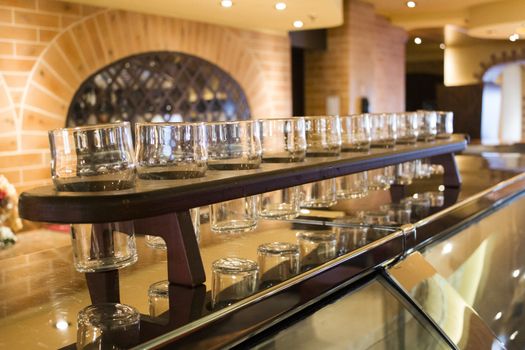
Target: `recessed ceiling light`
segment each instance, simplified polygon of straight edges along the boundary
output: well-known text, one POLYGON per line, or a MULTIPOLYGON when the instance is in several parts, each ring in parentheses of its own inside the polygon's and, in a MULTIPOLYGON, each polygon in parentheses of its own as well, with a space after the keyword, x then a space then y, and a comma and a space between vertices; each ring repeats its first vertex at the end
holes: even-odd
POLYGON ((229 8, 233 6, 233 1, 231 0, 221 0, 220 4, 221 4, 222 7, 229 8))
POLYGON ((277 2, 275 5, 275 9, 280 11, 285 10, 287 6, 286 3, 282 2, 277 2))
POLYGON ((443 43, 440 43, 439 46, 440 49, 444 50, 446 47, 447 46, 443 43))
POLYGON ((407 7, 411 8, 415 8, 417 4, 416 3, 415 1, 407 1, 406 4, 407 7))
POLYGON ((517 40, 520 38, 519 35, 520 34, 514 33, 513 34, 509 36, 509 40, 512 42, 518 41, 517 40))
POLYGON ((420 45, 422 43, 422 39, 419 37, 415 37, 414 39, 414 43, 418 45, 420 45))
POLYGON ((296 28, 302 28, 304 24, 301 20, 297 20, 293 22, 293 26, 296 28))

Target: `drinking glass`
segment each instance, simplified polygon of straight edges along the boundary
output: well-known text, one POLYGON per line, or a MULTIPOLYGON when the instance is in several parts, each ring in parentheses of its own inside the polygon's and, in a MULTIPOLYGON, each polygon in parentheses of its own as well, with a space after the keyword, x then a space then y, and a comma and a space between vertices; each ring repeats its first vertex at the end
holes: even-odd
POLYGON ((169 281, 165 280, 154 283, 148 287, 148 295, 149 313, 151 317, 158 317, 160 316, 169 310, 169 281))
POLYGON ((329 261, 337 256, 337 242, 335 233, 328 230, 323 230, 319 231, 304 231, 297 234, 298 243, 300 248, 301 270, 305 271, 329 261))
POLYGON ((390 217, 388 212, 382 210, 376 211, 365 210, 363 211, 359 211, 357 212, 357 216, 362 219, 365 224, 370 225, 386 225, 390 223, 391 222, 390 217))
POLYGON ((336 193, 338 199, 353 199, 362 198, 368 195, 368 174, 365 170, 365 172, 356 173, 339 177, 336 178, 336 193))
POLYGON ((250 196, 213 204, 210 207, 210 213, 211 231, 220 233, 223 232, 235 233, 252 231, 256 228, 258 217, 258 196, 250 196))
POLYGON ((295 244, 284 242, 273 242, 260 245, 257 250, 258 254, 258 262, 260 270, 260 288, 262 289, 270 287, 286 280, 298 274, 299 272, 299 259, 300 253, 299 246, 295 244))
POLYGON ((412 213, 411 217, 412 221, 416 222, 428 216, 430 212, 431 203, 430 199, 425 197, 415 193, 414 197, 408 197, 400 201, 403 204, 410 204, 412 213))
POLYGON ((439 191, 434 191, 430 192, 426 192, 421 195, 425 198, 428 198, 430 201, 430 206, 433 207, 442 207, 444 204, 444 193, 439 191))
POLYGON ((389 177, 385 176, 385 168, 374 169, 368 170, 368 191, 384 190, 388 190, 390 187, 390 181, 389 177))
POLYGON ((394 184, 396 180, 396 168, 394 165, 390 166, 389 166, 382 168, 385 181, 390 185, 394 184))
POLYGON ((207 169, 206 130, 203 123, 135 123, 135 129, 137 164, 137 171, 139 179, 152 180, 177 179, 195 178, 204 176, 207 169))
POLYGON ((132 221, 123 222, 92 224, 71 224, 72 249, 75 269, 80 272, 98 272, 116 269, 131 265, 137 261, 137 251, 132 221))
POLYGON ((414 163, 412 162, 406 162, 399 164, 395 165, 395 179, 394 183, 398 185, 409 185, 413 182, 412 181, 415 176, 415 170, 414 163))
POLYGON ((354 217, 346 217, 333 220, 332 232, 336 233, 337 246, 336 250, 338 255, 342 255, 352 251, 367 244, 367 238, 368 228, 364 223, 362 218, 354 217))
MULTIPOLYGON (((166 244, 163 238, 159 236, 145 235, 145 242, 149 247, 157 249, 166 250, 167 248, 166 244)), ((190 209, 190 214, 197 242, 200 242, 200 207, 190 209)))
POLYGON ((135 160, 130 125, 127 121, 120 123, 94 125, 81 127, 56 129, 49 131, 49 138, 51 153, 51 170, 53 182, 57 191, 79 191, 84 192, 122 190, 132 188, 135 181, 135 160))
POLYGON ((228 306, 256 292, 258 284, 259 267, 256 262, 247 259, 232 257, 218 259, 212 263, 212 287, 211 300, 212 308, 216 309, 228 306))
POLYGON ((134 308, 127 305, 115 303, 102 303, 88 306, 80 311, 77 318, 78 327, 76 348, 80 350, 83 349, 125 349, 130 348, 136 345, 140 342, 140 313, 134 308))
POLYGON ((431 164, 429 159, 427 158, 423 158, 425 159, 419 159, 414 161, 414 170, 415 178, 420 179, 425 178, 429 178, 432 174, 432 164, 431 164))
POLYGON ((437 132, 437 113, 434 111, 425 111, 421 110, 417 111, 418 125, 419 130, 418 137, 418 141, 430 142, 435 140, 437 132))
POLYGON ((304 117, 305 121, 305 125, 307 146, 307 156, 313 157, 336 156, 340 154, 342 140, 341 139, 341 122, 339 116, 316 116, 314 117, 304 117))
POLYGON ((369 114, 370 121, 371 127, 371 147, 390 148, 394 147, 396 143, 397 133, 397 122, 395 113, 377 113, 375 114, 369 114))
POLYGON ((437 114, 437 133, 436 137, 439 139, 446 139, 450 138, 453 133, 453 112, 449 111, 438 111, 437 114))
POLYGON ((370 125, 370 119, 368 114, 360 114, 358 115, 353 115, 341 117, 341 127, 342 143, 341 152, 354 152, 369 151, 371 142, 370 125))
POLYGON ((260 207, 259 216, 269 219, 282 219, 286 220, 295 218, 299 215, 300 205, 300 187, 294 187, 286 188, 261 194, 260 201, 260 207))
POLYGON ((216 170, 233 170, 254 169, 259 168, 262 158, 262 153, 260 127, 259 121, 252 120, 248 121, 220 122, 206 123, 206 129, 208 142, 208 168, 216 170))
POLYGON ((300 206, 310 208, 328 208, 336 204, 337 204, 336 187, 336 182, 335 177, 331 179, 323 180, 311 183, 308 183, 301 186, 301 202, 300 206))
POLYGON ((417 112, 405 112, 396 114, 397 120, 397 135, 396 144, 414 144, 417 142, 418 132, 419 132, 418 125, 417 112))
POLYGON ((304 161, 306 154, 306 143, 305 120, 301 117, 293 117, 295 118, 272 119, 261 119, 262 151, 262 162, 279 163, 300 162, 304 161))
POLYGON ((410 223, 411 215, 411 205, 408 203, 391 203, 380 206, 381 211, 388 213, 390 219, 396 223, 401 225, 410 223))

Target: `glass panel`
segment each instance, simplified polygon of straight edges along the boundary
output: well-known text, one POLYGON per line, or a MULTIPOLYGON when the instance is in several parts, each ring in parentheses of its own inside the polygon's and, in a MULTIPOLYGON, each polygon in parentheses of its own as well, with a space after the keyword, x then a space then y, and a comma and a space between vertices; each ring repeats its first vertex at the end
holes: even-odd
POLYGON ((456 291, 436 271, 423 257, 420 253, 415 252, 387 270, 390 276, 444 332, 459 349, 504 349, 504 347, 498 340, 482 319, 470 308, 456 291))
POLYGON ((450 349, 445 340, 425 321, 418 316, 398 299, 389 289, 385 288, 381 278, 376 278, 360 288, 349 292, 338 298, 330 304, 319 309, 292 325, 272 335, 258 344, 252 346, 256 349, 384 349, 390 350, 401 349, 407 349, 416 344, 418 349, 450 349))
POLYGON ((427 249, 424 256, 489 326, 509 349, 525 349, 525 259, 525 218, 523 214, 525 209, 525 198, 521 197, 516 201, 474 224, 446 240, 427 249))

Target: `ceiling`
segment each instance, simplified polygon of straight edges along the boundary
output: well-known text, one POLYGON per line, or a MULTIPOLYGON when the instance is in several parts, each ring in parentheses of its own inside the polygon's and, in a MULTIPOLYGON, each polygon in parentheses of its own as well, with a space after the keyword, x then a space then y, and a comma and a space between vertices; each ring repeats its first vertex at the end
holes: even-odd
POLYGON ((281 11, 275 10, 275 4, 280 0, 233 0, 233 6, 229 8, 221 7, 221 0, 90 0, 66 0, 66 1, 110 8, 122 9, 144 13, 155 14, 223 25, 260 31, 271 32, 285 34, 289 31, 294 30, 293 22, 297 20, 303 21, 304 25, 300 30, 324 28, 338 26, 343 23, 343 0, 282 0, 287 6, 285 10, 281 11))
POLYGON ((525 39, 525 0, 415 0, 418 5, 414 8, 407 8, 405 0, 363 0, 374 5, 378 13, 388 17, 393 23, 410 31, 420 28, 442 28, 448 25, 455 25, 465 28, 468 35, 474 37, 488 39, 508 39, 511 34, 516 33, 521 34, 525 39))

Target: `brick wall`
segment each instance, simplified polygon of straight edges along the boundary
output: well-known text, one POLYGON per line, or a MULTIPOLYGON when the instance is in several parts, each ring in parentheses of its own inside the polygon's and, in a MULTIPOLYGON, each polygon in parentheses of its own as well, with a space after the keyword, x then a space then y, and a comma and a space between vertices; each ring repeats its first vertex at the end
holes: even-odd
POLYGON ((290 49, 287 37, 171 18, 92 7, 51 0, 0 0, 0 173, 6 175, 17 187, 19 191, 49 182, 49 159, 47 130, 64 126, 69 104, 76 90, 83 81, 100 68, 123 57, 143 52, 164 50, 184 52, 201 57, 218 65, 236 79, 244 90, 254 116, 286 116, 291 114, 290 49))
POLYGON ((365 96, 369 99, 371 111, 400 111, 405 109, 405 45, 407 38, 406 32, 400 28, 392 26, 386 19, 375 14, 373 6, 356 0, 344 0, 344 25, 327 31, 327 49, 323 51, 308 51, 305 56, 305 76, 306 114, 326 114, 326 96, 338 96, 340 100, 340 114, 356 113, 361 109, 360 98, 365 96))

